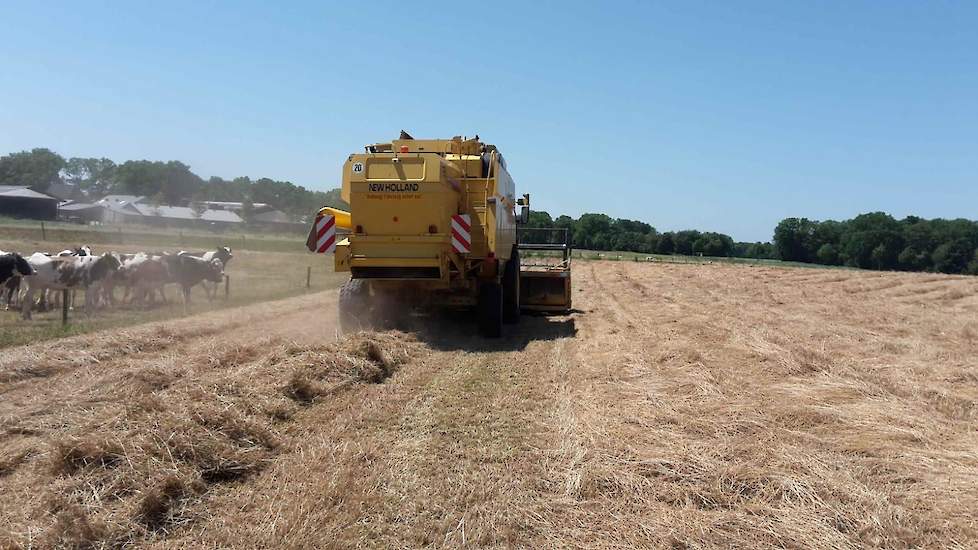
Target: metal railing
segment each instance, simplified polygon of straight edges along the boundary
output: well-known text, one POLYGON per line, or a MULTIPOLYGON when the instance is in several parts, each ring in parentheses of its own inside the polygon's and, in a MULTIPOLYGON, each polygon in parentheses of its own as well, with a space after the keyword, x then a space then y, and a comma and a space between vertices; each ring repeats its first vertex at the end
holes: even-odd
POLYGON ((534 228, 520 227, 517 231, 517 247, 520 252, 520 266, 522 270, 543 270, 554 271, 569 270, 572 252, 569 230, 565 228, 534 228))

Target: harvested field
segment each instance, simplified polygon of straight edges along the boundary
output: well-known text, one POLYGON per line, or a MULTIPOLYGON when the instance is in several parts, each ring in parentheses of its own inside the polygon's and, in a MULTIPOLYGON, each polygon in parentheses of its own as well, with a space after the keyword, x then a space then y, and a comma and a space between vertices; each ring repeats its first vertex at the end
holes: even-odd
POLYGON ((337 341, 334 291, 0 350, 0 546, 268 547, 437 546, 736 548, 977 547, 978 541, 978 278, 747 266, 580 262, 575 265, 575 312, 569 316, 526 317, 500 341, 482 340, 462 314, 415 320, 406 332, 362 333, 337 341))

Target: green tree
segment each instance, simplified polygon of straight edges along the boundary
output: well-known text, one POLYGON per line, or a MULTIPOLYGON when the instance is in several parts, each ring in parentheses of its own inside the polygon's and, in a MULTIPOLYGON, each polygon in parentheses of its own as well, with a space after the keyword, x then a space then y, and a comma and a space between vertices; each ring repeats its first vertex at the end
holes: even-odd
POLYGON ((162 163, 143 160, 141 161, 127 161, 117 167, 112 192, 118 194, 125 194, 160 198, 160 205, 167 201, 163 191, 165 176, 164 172, 165 167, 162 163))
POLYGON ((204 188, 204 183, 201 178, 192 172, 188 166, 178 161, 165 162, 141 160, 142 161, 128 161, 119 166, 115 172, 115 184, 112 190, 117 193, 145 196, 153 196, 161 193, 166 204, 173 205, 185 204, 196 194, 204 188))
POLYGON ((545 211, 535 211, 531 210, 529 216, 528 222, 525 227, 534 228, 549 228, 553 227, 553 220, 550 214, 545 211))
POLYGON ((965 271, 968 274, 974 275, 978 275, 978 250, 976 250, 973 256, 973 258, 969 263, 965 271))
POLYGON ((945 273, 960 273, 966 268, 970 260, 974 258, 974 248, 971 242, 963 238, 958 238, 953 241, 945 243, 936 248, 932 256, 933 263, 935 270, 945 273))
POLYGON ((674 250, 676 254, 685 255, 694 255, 693 245, 701 236, 701 232, 694 230, 684 230, 673 233, 674 250))
POLYGON ((90 197, 100 197, 108 194, 114 182, 116 165, 112 160, 105 158, 86 158, 74 157, 68 159, 62 172, 62 176, 65 182, 76 186, 90 197))
POLYGON ((890 230, 871 230, 852 231, 843 236, 843 245, 847 263, 852 266, 867 269, 892 269, 898 267, 898 258, 905 245, 900 233, 890 230))
POLYGON ((610 238, 612 219, 608 216, 604 214, 586 213, 581 216, 576 223, 574 239, 575 246, 582 248, 587 248, 597 250, 609 250, 612 244, 610 238))
POLYGON ((637 233, 643 235, 654 232, 656 230, 649 224, 644 222, 626 219, 618 219, 613 223, 620 231, 625 232, 637 233))
POLYGON ((814 239, 816 224, 806 218, 786 218, 776 226, 774 234, 774 242, 780 259, 789 261, 810 262, 814 260, 818 247, 814 246, 814 239))
POLYGON ((28 186, 37 191, 43 192, 52 184, 61 182, 60 174, 66 163, 63 157, 45 148, 36 148, 29 151, 23 151, 0 157, 0 185, 19 185, 28 186))
POLYGON ((673 234, 672 232, 666 232, 661 235, 656 246, 655 251, 656 254, 670 255, 675 252, 675 246, 673 234))
POLYGON ((827 265, 837 265, 839 261, 839 254, 836 246, 830 243, 825 243, 817 250, 817 258, 819 263, 827 265))
POLYGON ((912 271, 921 271, 929 269, 931 265, 931 254, 918 249, 913 244, 904 248, 900 253, 898 257, 898 263, 901 268, 912 271))

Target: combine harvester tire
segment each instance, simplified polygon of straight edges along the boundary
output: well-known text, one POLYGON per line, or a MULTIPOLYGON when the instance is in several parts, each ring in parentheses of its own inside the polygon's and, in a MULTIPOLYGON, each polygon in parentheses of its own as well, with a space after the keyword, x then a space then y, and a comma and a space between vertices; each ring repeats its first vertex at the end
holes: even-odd
POLYGON ((338 305, 340 326, 343 332, 353 332, 367 328, 368 323, 369 297, 369 288, 366 282, 360 279, 351 279, 340 288, 338 301, 338 305))
POLYGON ((478 312, 478 321, 481 334, 486 337, 496 338, 501 336, 502 331, 503 309, 503 286, 497 283, 490 283, 486 282, 481 284, 479 289, 478 304, 477 308, 478 312))
POLYGON ((510 260, 506 265, 503 277, 503 322, 510 324, 515 324, 519 322, 521 313, 520 302, 520 276, 519 272, 520 268, 519 253, 514 247, 510 260))

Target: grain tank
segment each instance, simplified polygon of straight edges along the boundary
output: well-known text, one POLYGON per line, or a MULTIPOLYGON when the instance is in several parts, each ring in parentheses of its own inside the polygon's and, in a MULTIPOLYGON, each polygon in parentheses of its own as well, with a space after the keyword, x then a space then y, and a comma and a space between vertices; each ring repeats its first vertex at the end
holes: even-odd
MULTIPOLYGON (((517 199, 514 181, 507 172, 506 161, 495 146, 481 142, 478 137, 434 140, 415 139, 403 132, 398 140, 366 146, 364 152, 350 155, 343 167, 342 197, 350 206, 349 212, 324 207, 317 219, 326 219, 349 232, 335 244, 335 271, 349 271, 352 279, 341 289, 339 302, 341 323, 349 329, 402 315, 419 305, 440 305, 473 308, 482 334, 492 337, 499 336, 503 322, 517 323, 520 315, 519 254, 516 244, 517 223, 528 215, 529 195, 517 199)), ((315 247, 315 226, 308 245, 315 247)))

